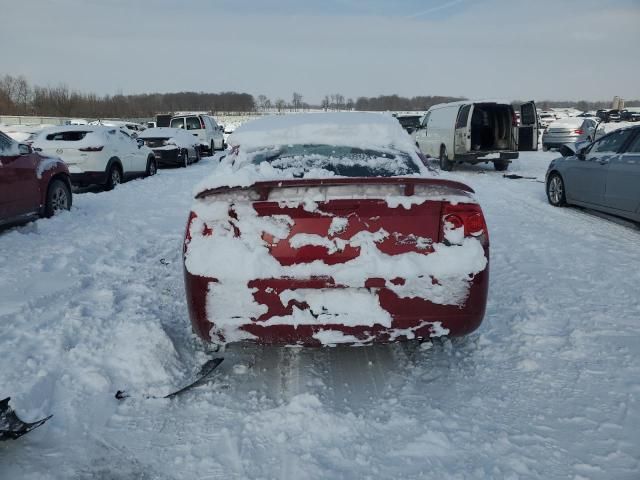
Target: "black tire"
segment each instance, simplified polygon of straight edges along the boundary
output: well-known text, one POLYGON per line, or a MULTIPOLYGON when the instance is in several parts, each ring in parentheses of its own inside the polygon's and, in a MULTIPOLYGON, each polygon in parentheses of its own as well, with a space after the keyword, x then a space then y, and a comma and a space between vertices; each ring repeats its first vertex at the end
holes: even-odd
POLYGON ((44 215, 48 218, 53 216, 61 211, 70 209, 72 204, 72 193, 67 183, 60 179, 57 178, 52 180, 49 184, 47 192, 44 215))
POLYGON ((546 187, 546 191, 548 202, 552 205, 557 207, 561 207, 566 205, 566 196, 564 182, 560 174, 554 172, 549 175, 546 187))
POLYGON ((215 144, 213 140, 211 141, 210 150, 210 156, 213 156, 215 151, 215 144))
POLYGON ((110 190, 114 189, 116 185, 122 184, 122 172, 121 167, 117 164, 112 164, 107 173, 106 190, 110 190))
POLYGON ((453 166, 454 166, 453 162, 449 160, 447 156, 446 147, 442 146, 441 145, 439 160, 440 165, 440 169, 444 171, 449 171, 453 170, 453 166))
POLYGON ((496 171, 504 171, 508 169, 509 163, 510 162, 506 161, 502 160, 503 161, 494 161, 493 164, 496 171))
POLYGON ((146 172, 145 176, 147 177, 156 175, 157 171, 157 164, 155 158, 150 156, 148 159, 146 172))
POLYGON ((186 148, 183 152, 183 161, 181 165, 182 168, 186 168, 189 164, 188 151, 186 148))
POLYGON ((197 163, 200 161, 201 157, 200 150, 197 148, 195 148, 194 151, 196 156, 194 162, 197 163))

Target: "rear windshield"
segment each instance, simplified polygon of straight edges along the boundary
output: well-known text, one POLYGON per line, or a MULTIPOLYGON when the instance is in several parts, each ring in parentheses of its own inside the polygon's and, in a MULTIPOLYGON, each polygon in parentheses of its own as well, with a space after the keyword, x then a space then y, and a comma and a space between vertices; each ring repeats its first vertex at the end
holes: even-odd
POLYGON ((87 131, 77 131, 66 131, 53 133, 46 135, 46 140, 51 141, 78 141, 84 139, 87 134, 91 132, 87 131))
POLYGON ((402 127, 406 129, 411 127, 416 128, 420 125, 420 122, 421 116, 405 116, 401 117, 397 117, 398 120, 402 127))
POLYGON ((291 171, 294 177, 301 177, 310 171, 318 169, 332 172, 336 175, 350 177, 387 177, 408 175, 418 173, 419 169, 408 154, 400 152, 380 151, 379 150, 327 145, 289 145, 262 149, 249 153, 250 161, 256 165, 266 161, 274 168, 291 171))

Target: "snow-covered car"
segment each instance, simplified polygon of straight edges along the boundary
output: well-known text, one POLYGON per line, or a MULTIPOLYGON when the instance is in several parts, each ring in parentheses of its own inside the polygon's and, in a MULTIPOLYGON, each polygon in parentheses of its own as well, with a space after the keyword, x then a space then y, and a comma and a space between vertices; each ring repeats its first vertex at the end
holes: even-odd
POLYGON ((81 125, 56 127, 44 130, 34 139, 33 148, 47 155, 60 157, 69 167, 72 183, 77 186, 84 186, 94 184, 101 184, 110 189, 123 181, 138 177, 154 175, 158 169, 153 151, 145 145, 142 140, 138 141, 120 129, 101 125, 81 125))
POLYGON ((543 112, 540 112, 538 119, 539 127, 544 130, 545 129, 552 123, 557 120, 557 116, 554 114, 555 113, 542 111, 543 112))
POLYGON ((578 145, 575 153, 567 146, 563 147, 563 157, 554 160, 550 163, 546 176, 546 190, 549 203, 555 206, 563 206, 567 204, 577 205, 601 211, 640 222, 640 125, 628 128, 618 129, 587 145, 582 146, 578 145))
POLYGON ((201 114, 186 114, 171 117, 170 128, 180 128, 187 131, 198 139, 201 146, 201 151, 207 151, 212 155, 215 150, 224 150, 225 146, 225 141, 222 130, 213 117, 201 114))
POLYGON ((542 138, 543 148, 546 151, 552 148, 559 148, 563 145, 567 144, 587 141, 590 142, 594 140, 598 123, 597 119, 576 117, 568 117, 552 122, 548 127, 544 133, 542 138))
POLYGON ((635 124, 631 122, 600 122, 595 133, 595 141, 607 134, 617 130, 634 126, 635 124))
POLYGON ((138 138, 144 141, 145 145, 153 150, 157 164, 160 166, 187 166, 192 163, 199 161, 200 157, 199 142, 197 138, 181 129, 165 127, 159 127, 157 128, 150 128, 140 133, 138 138))
POLYGON ((60 211, 70 209, 72 202, 71 184, 68 168, 61 160, 44 156, 34 152, 30 146, 18 143, 0 131, 0 225, 19 223, 30 220, 35 217, 44 216, 49 217, 60 211))
POLYGON ((95 120, 86 124, 91 125, 99 125, 112 127, 116 127, 124 131, 132 137, 136 137, 140 132, 147 128, 141 124, 135 122, 116 120, 95 120))
POLYGON ((415 139, 416 134, 416 130, 420 127, 421 121, 425 114, 423 113, 401 113, 394 115, 403 128, 415 139))
POLYGON ((414 143, 393 117, 374 113, 313 113, 261 118, 240 127, 231 135, 229 152, 212 175, 196 186, 185 235, 183 259, 187 300, 193 330, 205 341, 217 343, 248 341, 271 344, 308 345, 363 344, 466 334, 477 328, 483 319, 487 297, 489 266, 489 240, 484 216, 470 186, 437 177, 425 164, 414 143))

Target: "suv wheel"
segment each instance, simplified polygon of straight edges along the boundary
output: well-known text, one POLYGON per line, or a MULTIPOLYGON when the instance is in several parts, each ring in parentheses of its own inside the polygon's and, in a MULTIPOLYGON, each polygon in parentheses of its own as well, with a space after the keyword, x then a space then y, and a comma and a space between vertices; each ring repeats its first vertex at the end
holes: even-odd
POLYGON ((154 157, 150 157, 149 156, 147 165, 146 176, 152 176, 156 174, 157 172, 157 165, 154 157))
POLYGON ((112 190, 116 186, 122 183, 122 174, 119 166, 115 164, 111 166, 107 175, 107 181, 106 186, 107 190, 112 190))
POLYGON ((72 202, 71 192, 67 184, 63 180, 57 179, 53 179, 49 185, 47 193, 45 208, 45 217, 51 217, 61 211, 70 209, 72 202))

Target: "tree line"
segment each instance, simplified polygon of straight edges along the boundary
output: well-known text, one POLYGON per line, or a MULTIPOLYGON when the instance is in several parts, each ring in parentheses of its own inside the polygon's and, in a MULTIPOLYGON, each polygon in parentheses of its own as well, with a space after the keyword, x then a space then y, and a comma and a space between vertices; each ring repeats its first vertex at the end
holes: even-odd
MULTIPOLYGON (((215 114, 226 113, 275 113, 304 111, 309 109, 375 111, 423 111, 436 104, 465 99, 461 97, 441 96, 415 96, 410 98, 397 95, 383 95, 372 97, 347 98, 340 93, 326 94, 317 106, 305 102, 301 93, 293 92, 291 99, 277 98, 273 101, 263 94, 255 97, 248 93, 228 92, 213 93, 197 92, 155 93, 128 95, 99 95, 72 90, 66 85, 44 87, 30 84, 24 76, 3 75, 0 79, 0 114, 100 118, 150 118, 158 113, 182 111, 209 111, 215 114)), ((543 101, 537 103, 540 109, 551 107, 572 107, 585 111, 610 107, 610 101, 543 101)), ((640 100, 625 101, 626 106, 640 106, 640 100)))

